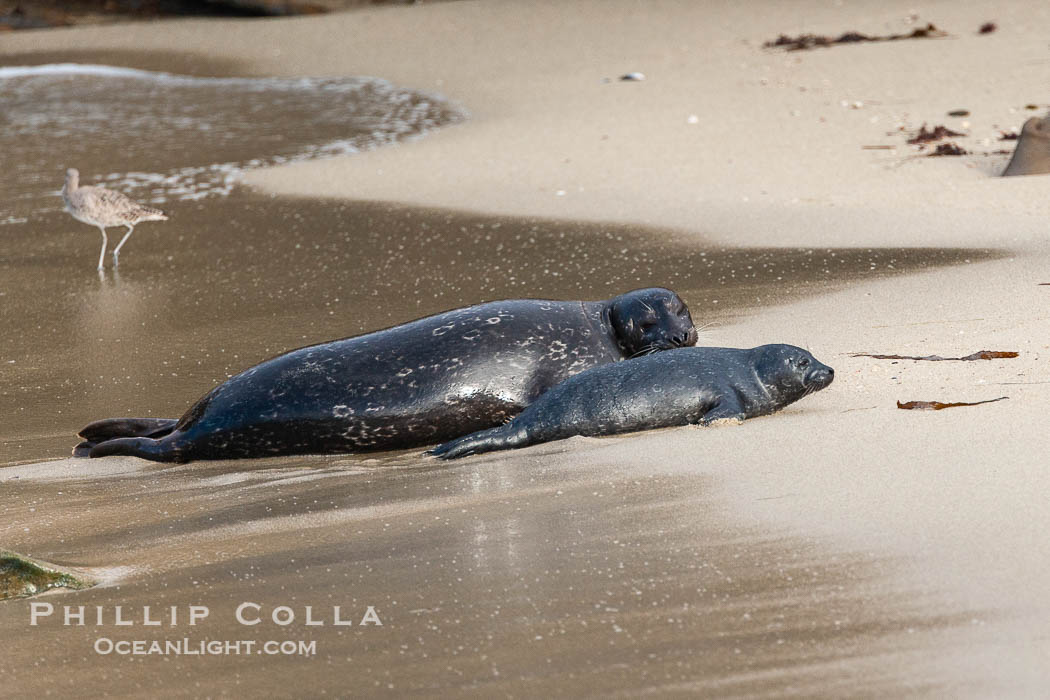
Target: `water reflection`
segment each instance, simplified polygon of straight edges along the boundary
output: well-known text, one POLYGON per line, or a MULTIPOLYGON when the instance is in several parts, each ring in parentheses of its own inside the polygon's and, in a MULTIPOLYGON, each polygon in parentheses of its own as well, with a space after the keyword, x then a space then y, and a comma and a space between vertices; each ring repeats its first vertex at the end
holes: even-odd
POLYGON ((122 280, 118 268, 99 271, 98 286, 79 295, 75 335, 79 338, 80 360, 66 370, 76 375, 85 384, 99 383, 103 386, 120 383, 157 370, 150 355, 139 352, 141 329, 149 312, 149 297, 143 284, 130 280, 122 280))

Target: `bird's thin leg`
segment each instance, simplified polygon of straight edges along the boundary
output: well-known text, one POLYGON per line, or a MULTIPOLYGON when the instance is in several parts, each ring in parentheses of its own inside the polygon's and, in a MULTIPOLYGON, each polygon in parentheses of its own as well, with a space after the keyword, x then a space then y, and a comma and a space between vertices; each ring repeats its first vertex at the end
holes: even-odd
POLYGON ((113 251, 114 263, 115 267, 119 263, 118 258, 120 249, 128 239, 133 232, 134 225, 126 224, 128 231, 121 240, 113 251))
POLYGON ((102 234, 102 246, 97 270, 102 270, 104 266, 104 256, 106 251, 107 245, 107 236, 105 230, 105 228, 100 226, 100 230, 102 234))

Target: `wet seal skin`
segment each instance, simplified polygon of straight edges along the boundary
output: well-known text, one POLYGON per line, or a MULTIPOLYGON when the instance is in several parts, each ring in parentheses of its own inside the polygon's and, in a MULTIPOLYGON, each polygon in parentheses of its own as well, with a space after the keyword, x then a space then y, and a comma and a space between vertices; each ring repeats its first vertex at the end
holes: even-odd
POLYGON ((576 436, 596 436, 691 424, 706 426, 716 422, 740 422, 747 418, 770 414, 832 383, 835 370, 817 361, 808 351, 791 345, 776 344, 747 349, 719 348, 685 348, 586 371, 553 388, 506 425, 453 440, 427 453, 446 460, 479 453, 516 448, 576 436))
POLYGON ((506 300, 453 310, 376 332, 298 349, 257 365, 222 383, 197 402, 181 419, 116 418, 93 422, 79 433, 85 440, 73 452, 80 456, 132 455, 163 462, 354 452, 406 448, 436 443, 504 423, 550 388, 586 369, 695 343, 697 336, 687 306, 675 292, 660 287, 633 291, 601 302, 529 300, 506 300))

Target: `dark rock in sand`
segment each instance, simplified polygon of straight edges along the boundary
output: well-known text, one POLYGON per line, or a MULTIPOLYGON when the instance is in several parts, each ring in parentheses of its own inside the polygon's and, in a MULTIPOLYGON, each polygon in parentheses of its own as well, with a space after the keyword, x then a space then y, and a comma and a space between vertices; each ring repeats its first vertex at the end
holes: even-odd
POLYGON ((94 24, 135 19, 156 19, 168 17, 263 17, 315 14, 380 4, 412 4, 412 0, 22 0, 12 5, 7 3, 0 4, 0 31, 43 28, 85 24, 94 24))
POLYGON ((18 4, 0 14, 0 31, 43 28, 67 26, 73 23, 68 14, 60 9, 27 7, 18 4))
POLYGON ((87 586, 70 574, 55 570, 43 564, 32 561, 22 556, 0 550, 0 600, 33 595, 55 588, 64 588, 79 589, 87 586))

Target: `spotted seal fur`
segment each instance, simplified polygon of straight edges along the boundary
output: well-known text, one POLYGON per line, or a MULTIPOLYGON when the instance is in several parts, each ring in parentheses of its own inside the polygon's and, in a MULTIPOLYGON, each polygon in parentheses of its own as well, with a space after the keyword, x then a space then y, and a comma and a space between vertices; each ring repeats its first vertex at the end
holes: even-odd
POLYGON ((576 436, 596 436, 691 424, 708 425, 720 421, 734 422, 774 412, 832 383, 834 370, 816 360, 807 350, 790 345, 776 344, 747 349, 700 347, 684 348, 611 365, 596 367, 569 378, 543 395, 509 423, 448 442, 429 452, 444 460, 491 451, 511 449, 576 436))
POLYGON ((695 344, 697 336, 688 309, 679 296, 667 289, 649 287, 599 302, 531 300, 499 301, 453 310, 376 332, 298 349, 261 363, 227 380, 199 400, 181 419, 117 418, 91 423, 79 433, 85 440, 73 453, 92 456, 129 455, 167 462, 398 449, 434 444, 503 423, 555 385, 584 370, 639 355, 695 344))

